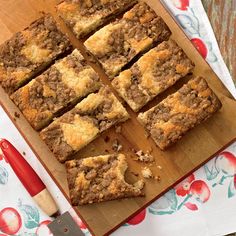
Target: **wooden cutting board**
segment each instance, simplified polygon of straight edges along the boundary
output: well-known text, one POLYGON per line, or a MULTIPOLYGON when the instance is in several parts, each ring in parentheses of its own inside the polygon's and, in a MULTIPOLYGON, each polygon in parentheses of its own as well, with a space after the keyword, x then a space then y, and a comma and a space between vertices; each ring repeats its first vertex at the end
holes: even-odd
MULTIPOLYGON (((135 161, 131 149, 147 151, 153 149, 152 154, 155 158, 155 162, 150 168, 156 176, 160 176, 160 181, 152 179, 146 181, 145 191, 146 197, 128 199, 84 206, 76 208, 77 212, 86 223, 92 233, 98 236, 108 234, 136 213, 152 202, 191 172, 203 164, 225 145, 230 143, 236 136, 236 101, 232 99, 229 93, 208 65, 200 55, 167 11, 158 0, 146 0, 165 21, 172 31, 172 38, 183 48, 186 53, 194 62, 196 66, 194 74, 204 76, 211 87, 219 97, 223 105, 222 109, 210 119, 190 132, 175 145, 170 148, 166 151, 161 151, 150 138, 146 138, 144 130, 136 120, 137 115, 128 108, 127 109, 131 116, 130 120, 122 124, 122 132, 118 135, 113 128, 106 132, 89 145, 79 152, 76 156, 78 158, 103 154, 112 153, 112 144, 115 139, 119 140, 123 147, 122 152, 127 154, 130 170, 126 175, 128 182, 133 182, 138 179, 132 172, 140 174, 140 169, 146 165, 135 161), (160 165, 162 169, 158 168, 160 165)), ((0 43, 2 43, 14 33, 21 30, 38 17, 40 16, 40 11, 50 12, 55 16, 55 8, 56 0, 13 0, 3 1, 0 1, 0 43)), ((15 117, 15 112, 20 113, 18 109, 0 87, 0 102, 38 157, 64 193, 67 197, 68 189, 65 170, 63 165, 59 163, 41 140, 38 135, 31 127, 21 114, 19 119, 15 117)), ((188 78, 180 81, 172 88, 146 106, 145 110, 157 103, 169 94, 177 90, 188 78)), ((83 44, 79 42, 61 21, 57 18, 61 25, 62 30, 68 34, 74 46, 79 48, 85 56, 83 44)), ((90 63, 100 75, 105 84, 109 84, 109 81, 100 67, 90 63)))

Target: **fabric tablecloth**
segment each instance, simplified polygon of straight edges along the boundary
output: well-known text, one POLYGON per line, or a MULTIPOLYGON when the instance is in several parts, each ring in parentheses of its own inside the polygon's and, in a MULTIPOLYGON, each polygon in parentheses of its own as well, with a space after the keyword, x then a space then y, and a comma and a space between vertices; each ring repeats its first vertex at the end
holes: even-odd
MULTIPOLYGON (((234 143, 227 148, 201 168, 144 210, 111 235, 118 236, 150 236, 156 235, 161 236, 207 236, 224 235, 236 231, 236 143, 234 143)), ((12 235, 19 236, 45 236, 52 235, 46 225, 53 220, 44 214, 33 201, 2 156, 0 156, 0 236, 12 235)), ((212 29, 206 14, 200 0, 163 0, 163 2, 173 15, 202 55, 207 61, 234 97, 236 98, 236 90, 228 70, 224 63, 212 29)), ((26 158, 45 183, 55 199, 60 208, 61 213, 69 211, 83 231, 85 235, 90 235, 89 231, 71 208, 70 205, 44 169, 20 134, 2 108, 0 106, 0 137, 5 138, 12 142, 20 152, 24 154, 26 158)))

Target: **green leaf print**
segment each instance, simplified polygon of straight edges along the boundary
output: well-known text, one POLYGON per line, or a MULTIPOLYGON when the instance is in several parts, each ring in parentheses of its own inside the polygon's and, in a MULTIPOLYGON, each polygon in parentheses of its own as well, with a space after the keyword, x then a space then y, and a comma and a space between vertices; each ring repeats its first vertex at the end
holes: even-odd
POLYGON ((24 224, 27 229, 32 229, 38 227, 40 219, 40 217, 38 209, 36 207, 28 205, 23 205, 23 204, 19 206, 19 207, 23 216, 24 224))
POLYGON ((206 165, 205 164, 204 169, 206 176, 207 180, 209 181, 214 179, 218 176, 219 172, 213 165, 210 171, 209 167, 206 165))
POLYGON ((177 196, 176 198, 176 193, 174 189, 171 189, 170 191, 165 194, 165 196, 169 201, 171 204, 170 206, 172 210, 176 210, 178 203, 177 196))
POLYGON ((150 208, 148 209, 151 214, 156 215, 164 215, 169 214, 169 215, 174 213, 176 211, 171 210, 167 211, 169 210, 165 211, 157 211, 150 208))
POLYGON ((228 189, 228 198, 230 198, 234 196, 235 196, 236 192, 236 190, 234 186, 234 181, 233 178, 230 182, 228 189))
POLYGON ((178 202, 175 191, 176 190, 172 189, 159 199, 153 203, 152 203, 148 209, 151 214, 158 215, 172 214, 176 211, 178 203, 178 202))

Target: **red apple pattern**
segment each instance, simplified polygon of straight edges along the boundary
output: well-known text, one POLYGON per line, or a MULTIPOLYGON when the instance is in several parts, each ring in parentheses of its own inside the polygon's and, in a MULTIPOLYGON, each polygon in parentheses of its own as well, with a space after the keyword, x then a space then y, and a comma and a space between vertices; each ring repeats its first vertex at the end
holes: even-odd
POLYGON ((187 195, 188 193, 189 195, 190 189, 190 185, 194 180, 195 178, 193 174, 190 175, 190 176, 180 183, 175 187, 176 193, 178 196, 182 196, 183 197, 187 195))
POLYGON ((172 0, 172 2, 176 8, 180 9, 181 10, 186 11, 188 9, 189 5, 189 0, 172 0))
POLYGON ((215 53, 214 46, 211 41, 212 40, 209 40, 208 28, 203 25, 201 21, 201 16, 196 8, 194 4, 194 1, 188 0, 171 0, 172 5, 166 1, 167 5, 171 5, 178 9, 177 11, 173 11, 174 14, 176 19, 187 35, 191 40, 193 44, 197 49, 204 59, 205 59, 210 63, 214 63, 218 61, 218 59, 215 53))
POLYGON ((131 225, 135 225, 139 224, 145 219, 146 215, 146 209, 144 209, 135 216, 129 220, 128 219, 127 224, 131 225))
POLYGON ((204 203, 209 200, 210 196, 210 190, 207 184, 202 180, 197 180, 193 182, 190 187, 190 192, 192 195, 203 203, 204 203))
POLYGON ((210 195, 210 190, 207 184, 202 180, 195 180, 195 178, 194 174, 191 174, 191 175, 175 187, 176 194, 179 196, 183 197, 187 195, 191 196, 189 197, 193 196, 199 200, 203 201, 201 202, 205 202, 209 199, 210 195))
POLYGON ((17 233, 18 232, 22 225, 22 220, 20 215, 16 209, 9 207, 5 208, 0 211, 0 231, 2 231, 4 233, 12 235, 17 233))
POLYGON ((216 159, 216 162, 217 166, 221 171, 227 175, 235 175, 236 173, 236 158, 234 154, 230 152, 226 151, 225 151, 221 153, 220 154, 216 159))
POLYGON ((211 187, 222 186, 224 185, 227 180, 228 184, 228 198, 233 198, 236 194, 236 157, 234 153, 224 150, 226 151, 221 152, 215 159, 215 161, 213 167, 205 167, 205 171, 208 179, 215 181, 214 182, 211 187))
POLYGON ((148 209, 148 212, 155 215, 168 215, 173 214, 178 211, 183 207, 185 207, 190 210, 192 211, 196 211, 198 210, 200 205, 208 201, 210 197, 211 194, 210 189, 206 182, 202 180, 196 180, 196 178, 194 174, 192 174, 184 180, 178 184, 171 190, 158 200, 152 204, 151 205, 148 209))
POLYGON ((53 221, 50 220, 46 220, 41 222, 36 230, 36 235, 39 236, 53 236, 53 235, 47 226, 47 225, 53 221))
POLYGON ((205 60, 206 59, 208 52, 207 48, 205 44, 202 39, 198 38, 192 38, 191 41, 202 56, 205 60))

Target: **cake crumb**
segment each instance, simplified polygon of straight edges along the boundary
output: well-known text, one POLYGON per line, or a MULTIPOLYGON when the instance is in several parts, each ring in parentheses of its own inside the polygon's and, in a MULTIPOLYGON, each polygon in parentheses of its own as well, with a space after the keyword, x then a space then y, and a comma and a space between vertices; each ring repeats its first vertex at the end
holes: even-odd
POLYGON ((22 154, 25 156, 26 154, 23 150, 22 154))
POLYGON ((20 118, 20 114, 18 112, 14 112, 14 117, 19 118, 20 118))
POLYGON ((158 182, 161 181, 161 177, 159 175, 154 177, 156 181, 157 180, 158 182))
POLYGON ((153 176, 152 172, 148 167, 144 167, 141 172, 144 178, 152 178, 153 176))
POLYGON ((150 153, 148 150, 145 154, 142 150, 138 150, 140 151, 135 152, 137 158, 136 160, 143 162, 154 162, 154 158, 150 153))
POLYGON ((162 168, 162 166, 158 165, 157 168, 161 170, 162 168))
POLYGON ((120 132, 121 134, 121 126, 116 126, 115 128, 115 132, 119 134, 120 132))
POLYGON ((112 149, 117 152, 121 151, 123 147, 120 143, 118 139, 115 139, 112 145, 112 149))

